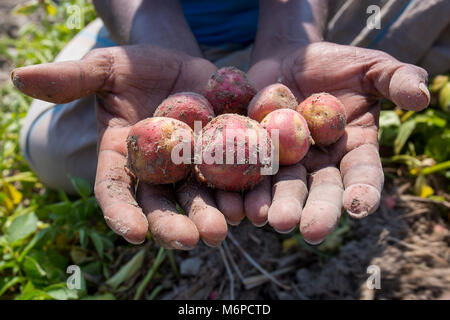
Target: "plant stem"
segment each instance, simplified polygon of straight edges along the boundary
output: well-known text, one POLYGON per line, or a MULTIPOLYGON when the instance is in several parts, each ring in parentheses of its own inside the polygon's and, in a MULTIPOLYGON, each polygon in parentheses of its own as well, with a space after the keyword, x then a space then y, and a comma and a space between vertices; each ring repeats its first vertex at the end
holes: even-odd
POLYGON ((170 264, 173 271, 177 279, 181 278, 180 277, 180 274, 178 270, 177 266, 175 262, 173 252, 172 250, 168 250, 167 253, 170 264))
POLYGON ((426 175, 437 172, 443 170, 450 169, 450 160, 432 166, 430 167, 424 168, 421 173, 424 175, 426 175))
POLYGON ((155 298, 158 294, 163 288, 163 285, 159 285, 153 289, 149 296, 148 300, 154 300, 155 298))
POLYGON ((137 289, 136 293, 134 297, 134 300, 138 300, 141 296, 148 283, 149 283, 154 274, 157 270, 159 266, 164 260, 165 256, 166 256, 164 248, 160 248, 157 255, 155 260, 152 266, 146 275, 144 279, 139 285, 137 289))

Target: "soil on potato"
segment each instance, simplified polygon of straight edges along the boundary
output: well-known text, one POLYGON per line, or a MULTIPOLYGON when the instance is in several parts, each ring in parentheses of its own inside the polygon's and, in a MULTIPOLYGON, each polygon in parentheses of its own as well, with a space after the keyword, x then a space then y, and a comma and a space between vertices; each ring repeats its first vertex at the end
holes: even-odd
MULTIPOLYGON (((231 240, 227 239, 221 249, 208 247, 202 244, 190 252, 173 252, 178 266, 183 266, 181 278, 177 279, 167 262, 160 267, 160 274, 164 275, 163 289, 157 298, 164 299, 228 299, 232 296, 237 299, 450 299, 450 234, 448 226, 450 208, 416 199, 406 194, 412 188, 410 183, 396 180, 394 185, 386 185, 380 210, 362 220, 348 220, 348 228, 332 245, 329 251, 319 252, 313 247, 299 244, 291 239, 299 230, 287 235, 276 234, 270 227, 256 228, 246 220, 238 226, 228 228, 243 251, 268 272, 273 274, 275 281, 271 281, 253 266, 231 240), (221 254, 222 250, 234 279, 234 287, 231 291, 231 282, 221 254), (379 289, 369 289, 368 280, 371 285, 379 285, 379 289), (379 273, 379 282, 374 281, 379 273)), ((0 34, 14 35, 27 18, 23 17, 12 17, 9 12, 15 4, 24 1, 2 0, 0 4, 0 34)), ((0 83, 8 80, 12 68, 0 56, 0 83)), ((129 292, 120 293, 117 298, 132 298, 135 290, 131 288, 129 292)), ((131 280, 145 276, 146 270, 141 274, 131 280)))

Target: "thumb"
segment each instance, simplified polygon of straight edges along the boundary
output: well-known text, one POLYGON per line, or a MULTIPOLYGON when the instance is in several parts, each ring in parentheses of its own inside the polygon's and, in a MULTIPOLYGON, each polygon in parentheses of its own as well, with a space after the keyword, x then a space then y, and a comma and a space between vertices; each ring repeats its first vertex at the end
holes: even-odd
POLYGON ((416 111, 420 111, 428 106, 430 102, 430 94, 426 85, 428 77, 427 72, 422 68, 409 64, 402 63, 387 54, 380 62, 376 63, 369 68, 367 75, 373 79, 374 86, 383 96, 389 99, 403 109, 416 111))
POLYGON ((99 49, 89 52, 82 60, 76 61, 68 61, 42 64, 14 69, 11 74, 11 79, 13 83, 20 91, 29 96, 42 100, 55 103, 66 103, 91 94, 101 89, 109 75, 111 67, 110 51, 106 49, 99 49))

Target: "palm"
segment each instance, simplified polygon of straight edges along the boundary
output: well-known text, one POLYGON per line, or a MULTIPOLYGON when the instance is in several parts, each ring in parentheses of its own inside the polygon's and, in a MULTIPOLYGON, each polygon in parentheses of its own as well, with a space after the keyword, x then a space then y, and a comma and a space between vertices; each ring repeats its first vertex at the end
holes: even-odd
MULTIPOLYGON (((334 144, 325 148, 312 147, 302 163, 310 174, 309 185, 310 190, 303 213, 301 207, 297 215, 299 220, 301 214, 300 228, 306 240, 312 243, 318 243, 332 231, 339 219, 341 205, 354 217, 362 217, 373 212, 377 208, 383 183, 383 174, 378 153, 377 132, 378 128, 379 100, 383 96, 391 99, 405 109, 422 109, 428 104, 429 99, 423 86, 427 76, 425 71, 412 65, 402 64, 383 52, 322 42, 306 46, 284 56, 259 61, 248 72, 249 78, 254 81, 259 89, 265 86, 278 81, 288 86, 300 102, 314 93, 325 92, 333 94, 343 102, 347 115, 347 124, 344 136, 334 144), (335 169, 339 164, 340 170, 335 169)), ((287 175, 292 178, 291 184, 308 184, 302 174, 301 165, 281 169, 279 175, 287 175)), ((275 225, 287 225, 283 218, 273 218, 275 225)), ((307 195, 300 192, 300 197, 304 202, 307 195)), ((278 205, 280 211, 289 211, 278 205)), ((269 223, 271 218, 269 209, 269 223)))
POLYGON ((282 81, 291 88, 300 102, 312 94, 320 92, 328 92, 339 98, 343 102, 347 115, 347 124, 345 134, 337 143, 324 149, 313 147, 305 161, 306 168, 312 170, 329 165, 337 165, 343 156, 349 151, 359 146, 367 143, 377 145, 377 122, 379 111, 379 101, 380 96, 370 79, 365 74, 368 62, 367 56, 358 55, 353 47, 344 47, 347 52, 343 52, 342 47, 324 43, 319 43, 294 53, 284 61, 281 67, 282 73, 282 81))
POLYGON ((183 91, 200 91, 210 76, 216 69, 213 64, 203 59, 191 57, 184 54, 149 46, 128 46, 93 50, 80 61, 48 64, 15 70, 13 78, 16 84, 20 84, 21 90, 34 97, 58 103, 65 103, 93 93, 97 95, 96 110, 99 130, 97 172, 95 186, 95 194, 104 214, 106 222, 116 232, 132 243, 139 243, 143 241, 149 228, 155 241, 166 248, 189 249, 196 245, 200 237, 208 244, 217 245, 225 238, 227 230, 225 219, 215 206, 213 197, 207 189, 190 180, 183 183, 175 195, 171 186, 154 186, 140 183, 135 196, 135 178, 126 168, 126 139, 130 126, 142 119, 152 116, 159 103, 172 93, 183 91), (177 200, 186 212, 188 216, 178 214, 176 204, 177 200))

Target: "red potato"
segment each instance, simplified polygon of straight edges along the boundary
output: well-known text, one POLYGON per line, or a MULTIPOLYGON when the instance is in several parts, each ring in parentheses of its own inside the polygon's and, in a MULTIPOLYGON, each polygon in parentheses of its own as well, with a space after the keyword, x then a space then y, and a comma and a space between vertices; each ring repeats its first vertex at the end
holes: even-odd
POLYGON ((215 118, 203 128, 202 137, 201 164, 197 164, 195 168, 197 179, 211 187, 229 191, 239 191, 251 188, 257 184, 263 179, 262 170, 270 165, 270 157, 272 145, 270 137, 265 129, 257 122, 246 117, 234 114, 225 114, 215 118))
POLYGON ((295 97, 288 87, 282 84, 277 83, 268 86, 259 91, 253 98, 250 102, 248 109, 248 115, 250 118, 260 122, 263 120, 266 115, 275 110, 280 109, 286 108, 296 110, 298 104, 295 97))
POLYGON ((328 93, 320 93, 318 94, 314 94, 306 99, 298 106, 297 111, 303 115, 307 122, 315 143, 320 146, 327 146, 336 142, 344 133, 346 122, 346 113, 343 105, 339 99, 328 93))
POLYGON ((219 115, 227 113, 235 113, 245 115, 247 111, 247 106, 256 93, 256 89, 254 87, 249 81, 245 73, 234 67, 225 67, 218 70, 209 80, 204 90, 204 95, 213 106, 215 114, 219 115))
POLYGON ((194 130, 194 121, 201 121, 203 127, 216 116, 211 105, 206 98, 199 94, 192 92, 182 92, 171 95, 162 102, 155 111, 153 117, 167 117, 179 120, 189 125, 194 130))
POLYGON ((270 112, 260 124, 272 135, 272 130, 278 130, 279 148, 279 164, 284 165, 291 165, 300 161, 307 153, 309 149, 311 141, 311 135, 306 120, 297 112, 291 109, 281 109, 270 112))
POLYGON ((176 182, 186 177, 191 172, 191 155, 193 154, 194 140, 192 129, 186 124, 176 119, 161 117, 153 117, 141 121, 132 126, 127 138, 128 158, 128 167, 135 176, 141 181, 152 184, 167 184, 176 182), (188 161, 179 161, 184 159, 188 161))

